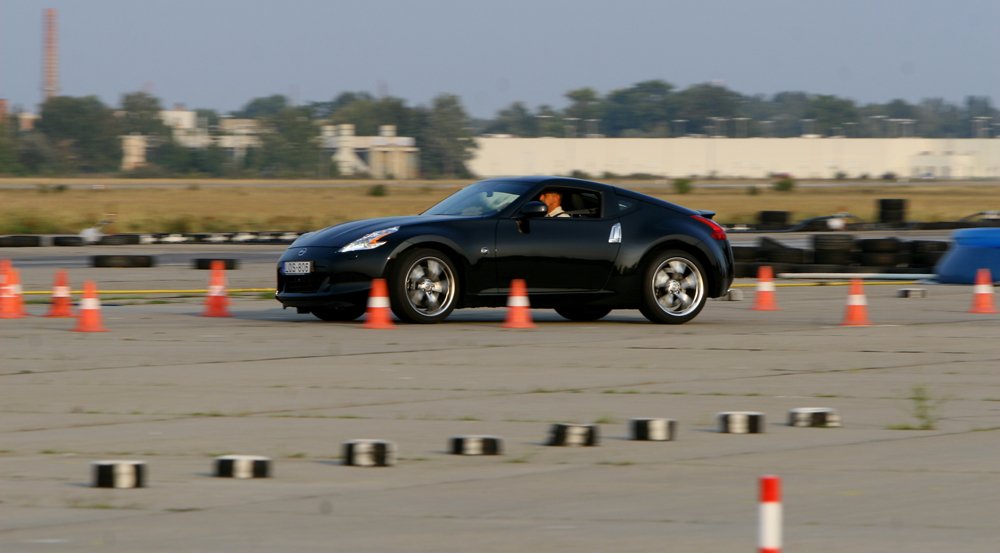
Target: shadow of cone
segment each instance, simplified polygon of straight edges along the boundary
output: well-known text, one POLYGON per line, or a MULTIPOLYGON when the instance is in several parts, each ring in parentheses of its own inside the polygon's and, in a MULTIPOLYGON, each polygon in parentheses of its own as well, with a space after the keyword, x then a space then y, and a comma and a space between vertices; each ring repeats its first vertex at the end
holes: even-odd
POLYGON ((384 279, 379 278, 372 280, 372 286, 367 306, 367 310, 363 327, 373 329, 390 329, 395 328, 390 312, 390 303, 388 295, 386 283, 384 279))
POLYGON ((992 278, 989 269, 985 268, 980 268, 977 272, 974 288, 973 303, 969 312, 979 314, 995 314, 997 311, 994 302, 994 294, 992 278))
POLYGON ((758 282, 756 290, 755 302, 751 310, 768 311, 780 310, 776 303, 775 292, 775 286, 773 280, 773 274, 771 266, 761 266, 758 270, 758 282))
POLYGON ((530 312, 530 305, 527 291, 526 282, 522 279, 514 279, 511 283, 511 288, 507 303, 508 310, 506 320, 502 326, 505 328, 520 329, 526 329, 535 328, 530 312))
POLYGON ((840 326, 870 326, 871 324, 868 318, 867 309, 867 301, 863 289, 863 285, 861 279, 852 279, 849 290, 844 320, 840 326))
POLYGON ((80 304, 80 309, 77 327, 73 330, 76 332, 105 332, 109 331, 102 326, 100 304, 97 294, 96 286, 93 281, 86 281, 84 285, 84 290, 83 297, 80 304))
POLYGON ((9 259, 0 260, 0 319, 6 319, 21 318, 17 311, 16 298, 14 293, 12 269, 9 259))
POLYGON ((71 309, 71 292, 68 283, 68 277, 65 270, 59 270, 56 274, 53 289, 52 298, 49 310, 45 317, 52 318, 64 318, 73 317, 71 309))
POLYGON ((211 271, 208 293, 205 302, 205 309, 202 316, 207 317, 232 317, 232 315, 228 310, 229 303, 226 290, 225 268, 223 260, 213 260, 210 265, 211 271))

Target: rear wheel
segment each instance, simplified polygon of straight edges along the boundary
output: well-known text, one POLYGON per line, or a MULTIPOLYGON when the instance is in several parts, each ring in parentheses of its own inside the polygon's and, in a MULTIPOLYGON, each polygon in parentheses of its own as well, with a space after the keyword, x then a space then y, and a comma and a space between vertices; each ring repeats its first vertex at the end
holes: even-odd
POLYGON ((595 321, 604 317, 610 313, 610 308, 584 306, 572 306, 570 307, 563 307, 555 308, 555 311, 561 316, 572 321, 595 321))
POLYGON ((356 320, 359 317, 366 311, 366 305, 354 305, 332 308, 328 307, 322 308, 313 308, 311 311, 313 315, 322 320, 334 322, 338 321, 343 322, 356 320))
POLYGON ((396 262, 390 272, 388 285, 392 312, 403 321, 414 323, 435 323, 444 320, 455 307, 458 294, 457 271, 449 258, 439 251, 430 249, 416 249, 405 252, 396 262))
POLYGON ((640 310, 646 318, 655 323, 678 324, 686 323, 699 313, 707 300, 706 291, 707 284, 704 272, 699 262, 689 253, 675 250, 658 253, 648 264, 642 282, 643 290, 640 310))

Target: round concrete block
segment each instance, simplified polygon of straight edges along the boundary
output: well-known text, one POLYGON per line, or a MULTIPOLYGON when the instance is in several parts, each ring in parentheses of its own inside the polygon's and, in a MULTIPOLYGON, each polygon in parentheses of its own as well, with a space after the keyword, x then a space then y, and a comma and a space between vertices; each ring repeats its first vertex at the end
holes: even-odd
POLYGON ((662 418, 634 418, 630 420, 630 432, 632 440, 643 441, 674 441, 676 436, 676 421, 672 419, 662 418))
POLYGON ((93 487, 122 489, 129 488, 140 488, 145 487, 147 474, 145 461, 119 460, 93 461, 93 487))
POLYGON ((788 422, 789 426, 798 427, 809 427, 832 428, 841 427, 841 418, 838 411, 832 408, 810 407, 796 408, 790 410, 788 422))
POLYGON ((765 417, 763 413, 757 412, 734 411, 732 412, 723 412, 718 414, 719 432, 723 433, 740 434, 747 434, 764 433, 765 429, 765 417))
POLYGON ((267 478, 272 475, 271 460, 267 457, 251 455, 226 455, 217 457, 215 461, 215 476, 220 477, 243 479, 256 478, 267 478))
POLYGON ((503 441, 500 437, 492 436, 471 435, 469 436, 455 436, 450 439, 450 453, 458 455, 503 455, 503 441))
POLYGON ((344 464, 349 466, 378 467, 393 466, 396 461, 396 445, 385 440, 357 439, 343 443, 344 464))
POLYGON ((598 425, 588 424, 556 423, 551 428, 551 433, 548 445, 555 446, 594 446, 598 445, 599 439, 598 425))

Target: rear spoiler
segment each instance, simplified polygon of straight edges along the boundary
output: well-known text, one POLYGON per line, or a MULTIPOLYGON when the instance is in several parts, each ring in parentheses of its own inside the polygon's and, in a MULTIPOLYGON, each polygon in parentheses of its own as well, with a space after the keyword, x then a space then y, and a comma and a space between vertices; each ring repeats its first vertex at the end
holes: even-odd
POLYGON ((698 214, 707 219, 711 220, 716 214, 716 212, 707 210, 696 210, 698 214))

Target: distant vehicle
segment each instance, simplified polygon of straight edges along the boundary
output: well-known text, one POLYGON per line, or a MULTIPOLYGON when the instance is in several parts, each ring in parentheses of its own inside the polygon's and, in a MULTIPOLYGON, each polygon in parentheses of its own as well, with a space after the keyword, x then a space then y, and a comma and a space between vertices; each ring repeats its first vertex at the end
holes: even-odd
POLYGON ((328 321, 353 321, 365 312, 372 279, 383 278, 387 281, 392 312, 405 323, 435 323, 443 320, 456 308, 505 306, 512 279, 525 279, 532 308, 552 308, 563 317, 576 321, 597 321, 614 309, 639 309, 651 322, 678 324, 692 320, 702 310, 708 298, 725 295, 733 279, 733 254, 724 229, 712 220, 714 213, 694 210, 631 191, 591 181, 558 177, 521 177, 484 180, 464 188, 419 215, 371 219, 345 223, 302 235, 284 252, 277 265, 277 300, 283 305, 328 321), (547 217, 548 209, 540 196, 557 191, 569 216, 547 217))

